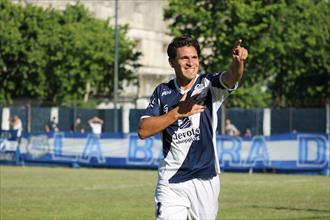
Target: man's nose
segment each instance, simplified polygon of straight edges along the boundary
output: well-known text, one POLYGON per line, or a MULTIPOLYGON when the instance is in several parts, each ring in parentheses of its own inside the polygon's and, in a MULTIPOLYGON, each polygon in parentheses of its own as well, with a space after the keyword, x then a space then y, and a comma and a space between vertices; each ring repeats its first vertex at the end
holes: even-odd
POLYGON ((190 57, 187 62, 188 67, 189 66, 192 66, 193 62, 193 61, 190 57))

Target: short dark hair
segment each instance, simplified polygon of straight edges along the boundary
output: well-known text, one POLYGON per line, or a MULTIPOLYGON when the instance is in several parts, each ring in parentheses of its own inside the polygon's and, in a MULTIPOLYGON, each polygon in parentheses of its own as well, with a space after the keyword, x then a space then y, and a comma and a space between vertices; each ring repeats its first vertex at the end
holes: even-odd
POLYGON ((167 53, 169 58, 175 58, 177 55, 176 50, 179 48, 186 46, 192 46, 196 49, 198 56, 200 56, 201 50, 200 51, 200 46, 197 40, 187 36, 178 36, 180 37, 175 37, 169 45, 168 44, 167 53))

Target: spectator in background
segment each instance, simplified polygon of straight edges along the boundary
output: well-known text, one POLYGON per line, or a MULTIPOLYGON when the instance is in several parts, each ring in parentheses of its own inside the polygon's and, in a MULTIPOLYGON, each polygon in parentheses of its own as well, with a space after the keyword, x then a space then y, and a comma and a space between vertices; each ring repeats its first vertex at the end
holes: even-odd
POLYGON ((84 126, 82 125, 80 116, 77 116, 74 123, 73 130, 74 132, 83 133, 85 132, 84 126))
POLYGON ((247 128, 244 133, 244 137, 252 137, 252 133, 250 129, 248 128, 247 128))
POLYGON ((231 120, 227 118, 225 121, 225 134, 229 136, 238 136, 240 135, 240 131, 237 129, 235 125, 231 123, 231 120))
POLYGON ((89 120, 88 122, 92 130, 92 133, 98 135, 100 135, 102 132, 102 126, 104 122, 103 121, 103 120, 95 116, 90 119, 89 120))
POLYGON ((59 130, 56 120, 56 119, 55 115, 50 121, 45 124, 45 131, 48 132, 58 132, 59 130))
POLYGON ((20 118, 16 115, 14 115, 14 116, 10 118, 10 125, 12 130, 16 131, 16 139, 18 143, 18 147, 20 145, 21 141, 21 139, 23 128, 22 122, 20 118))

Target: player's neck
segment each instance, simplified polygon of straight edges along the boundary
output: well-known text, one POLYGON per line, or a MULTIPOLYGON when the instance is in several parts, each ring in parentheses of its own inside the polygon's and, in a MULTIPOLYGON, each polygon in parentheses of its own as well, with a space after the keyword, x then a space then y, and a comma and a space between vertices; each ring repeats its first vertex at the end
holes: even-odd
POLYGON ((182 91, 186 91, 191 89, 194 84, 197 77, 197 74, 196 77, 192 79, 188 79, 176 78, 176 83, 177 81, 178 86, 181 90, 182 91))

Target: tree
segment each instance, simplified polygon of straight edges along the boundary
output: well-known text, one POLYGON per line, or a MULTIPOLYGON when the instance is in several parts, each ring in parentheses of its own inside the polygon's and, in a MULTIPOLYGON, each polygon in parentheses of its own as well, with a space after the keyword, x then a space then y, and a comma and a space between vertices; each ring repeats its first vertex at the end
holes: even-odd
MULTIPOLYGON (((13 4, 6 0, 0 0, 0 25, 1 29, 0 38, 0 65, 1 75, 0 82, 2 86, 1 91, 0 102, 7 104, 12 100, 17 98, 28 97, 32 99, 37 99, 44 103, 61 104, 69 104, 74 100, 81 100, 87 94, 96 97, 111 97, 113 92, 114 52, 114 30, 109 25, 109 20, 99 20, 93 17, 83 5, 79 4, 69 6, 62 12, 50 8, 45 9, 29 4, 24 7, 20 5, 13 4)), ((133 52, 134 44, 127 36, 127 26, 119 26, 120 44, 120 69, 119 82, 126 80, 131 82, 135 80, 132 69, 139 67, 138 60, 140 53, 133 52)))
POLYGON ((279 1, 271 0, 248 1, 244 0, 226 0, 222 1, 212 0, 171 0, 164 16, 169 22, 171 33, 176 36, 182 34, 190 35, 200 40, 204 55, 201 59, 202 68, 206 71, 217 71, 225 69, 231 61, 231 50, 236 39, 243 38, 243 45, 249 49, 249 57, 246 63, 246 70, 242 81, 240 90, 234 93, 235 98, 229 100, 228 106, 251 107, 280 106, 294 106, 298 107, 309 106, 324 106, 325 99, 330 96, 330 55, 329 51, 330 29, 330 20, 328 14, 330 10, 330 2, 325 0, 308 0, 304 1, 294 0, 283 0, 279 1))

